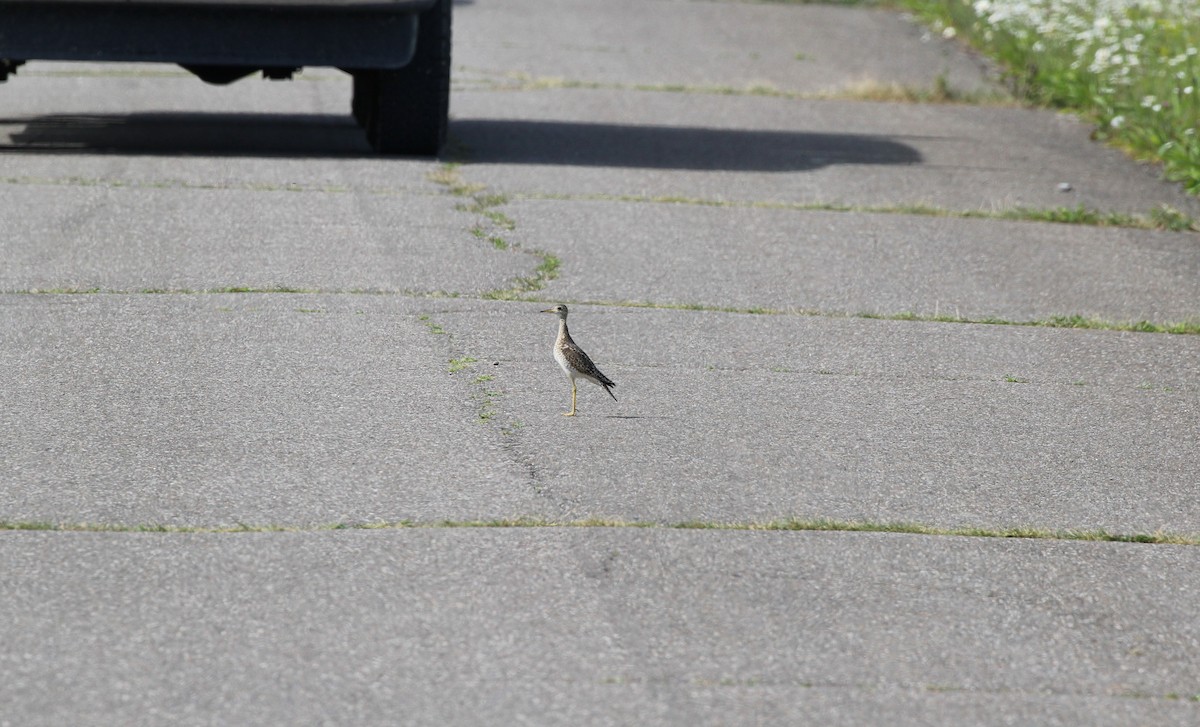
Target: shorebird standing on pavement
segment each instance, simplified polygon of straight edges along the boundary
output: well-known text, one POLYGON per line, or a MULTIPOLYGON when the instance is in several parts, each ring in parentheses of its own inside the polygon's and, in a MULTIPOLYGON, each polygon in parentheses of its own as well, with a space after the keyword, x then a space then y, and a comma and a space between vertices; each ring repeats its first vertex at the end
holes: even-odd
POLYGON ((572 391, 571 411, 564 413, 564 416, 576 416, 576 380, 581 378, 601 386, 616 402, 616 398, 611 389, 616 385, 599 370, 584 351, 574 342, 569 333, 567 325, 568 310, 566 305, 559 305, 540 312, 556 314, 560 321, 558 334, 553 347, 554 357, 571 381, 572 391))

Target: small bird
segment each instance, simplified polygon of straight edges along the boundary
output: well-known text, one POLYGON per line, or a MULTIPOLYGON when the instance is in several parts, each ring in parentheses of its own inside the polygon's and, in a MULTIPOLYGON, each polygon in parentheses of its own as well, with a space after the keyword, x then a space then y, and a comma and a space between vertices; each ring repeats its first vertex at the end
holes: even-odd
POLYGON ((558 334, 553 347, 553 356, 571 381, 572 391, 571 411, 564 413, 564 416, 576 416, 576 398, 577 394, 576 379, 581 378, 601 386, 616 401, 612 388, 616 385, 597 368, 586 353, 574 342, 569 333, 567 325, 568 308, 561 304, 540 312, 557 314, 560 322, 558 334))

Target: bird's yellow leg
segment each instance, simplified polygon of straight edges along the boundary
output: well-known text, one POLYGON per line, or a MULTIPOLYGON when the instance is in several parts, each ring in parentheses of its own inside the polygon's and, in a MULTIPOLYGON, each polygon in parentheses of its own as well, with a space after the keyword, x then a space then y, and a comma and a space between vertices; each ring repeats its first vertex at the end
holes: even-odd
POLYGON ((572 380, 572 399, 571 410, 563 414, 565 416, 576 416, 576 399, 577 391, 576 384, 574 380, 572 380))

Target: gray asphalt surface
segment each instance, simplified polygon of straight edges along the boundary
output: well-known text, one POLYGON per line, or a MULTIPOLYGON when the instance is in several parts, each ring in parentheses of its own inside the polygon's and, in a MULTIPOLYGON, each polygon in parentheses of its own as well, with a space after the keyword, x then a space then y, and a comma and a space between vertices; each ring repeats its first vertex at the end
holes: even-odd
POLYGON ((169 66, 30 64, 0 89, 0 372, 0 724, 896 724, 1193 725, 1200 721, 1200 547, 1184 545, 902 534, 900 526, 1200 535, 1200 336, 1016 326, 1063 316, 1163 324, 1200 318, 1200 241, 1186 233, 914 214, 913 204, 959 214, 1077 206, 1144 216, 1163 204, 1197 215, 1200 207, 1150 169, 1090 142, 1084 124, 1052 113, 992 105, 887 103, 855 100, 854 93, 891 84, 995 94, 982 62, 891 11, 762 3, 509 2, 457 4, 450 168, 437 161, 373 158, 349 116, 350 79, 333 69, 307 69, 296 82, 209 87, 169 66), (556 320, 537 312, 551 301, 570 303, 573 335, 617 384, 618 403, 583 382, 577 418, 563 419, 571 390, 549 355, 556 320), (761 531, 751 525, 782 520, 864 522, 892 532, 761 531), (1004 324, 870 318, 865 315, 1002 319, 1004 324))
POLYGON ((408 531, 202 535, 32 533, 6 539, 5 599, 18 616, 5 627, 5 699, 43 723, 377 723, 746 724, 808 721, 816 712, 824 723, 1095 724, 1188 723, 1196 705, 1158 695, 1187 692, 1200 676, 1195 656, 1200 634, 1194 614, 1196 556, 1192 546, 1131 547, 1113 544, 949 539, 890 534, 712 532, 526 529, 522 531, 424 529, 408 531))

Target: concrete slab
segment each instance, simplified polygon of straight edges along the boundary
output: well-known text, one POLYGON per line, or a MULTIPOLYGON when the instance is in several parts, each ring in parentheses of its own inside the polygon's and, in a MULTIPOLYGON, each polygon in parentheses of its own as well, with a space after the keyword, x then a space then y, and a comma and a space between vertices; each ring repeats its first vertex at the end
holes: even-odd
POLYGON ((529 256, 500 250, 468 233, 471 218, 454 210, 461 201, 442 194, 431 183, 424 194, 383 195, 361 190, 291 192, 286 187, 270 189, 125 186, 118 184, 15 184, 7 187, 0 222, 6 233, 0 240, 0 257, 7 261, 0 275, 0 290, 206 290, 230 288, 480 293, 509 286, 513 278, 529 274, 538 261, 529 256))
POLYGON ((455 7, 455 62, 460 77, 502 84, 512 80, 510 74, 616 84, 689 84, 742 88, 754 85, 795 92, 822 92, 864 82, 932 89, 940 77, 953 89, 967 92, 993 89, 981 61, 967 54, 960 45, 937 38, 896 11, 807 4, 614 0, 599 2, 576 0, 549 4, 528 0, 511 0, 503 4, 465 3, 455 7))
POLYGON ((545 513, 537 494, 525 486, 524 469, 505 458, 502 439, 481 423, 476 392, 463 374, 451 374, 450 360, 462 357, 447 334, 437 333, 419 318, 438 304, 393 297, 108 295, 0 296, 0 360, 6 383, 0 390, 0 428, 6 435, 0 458, 0 519, 126 523, 306 523, 487 517, 510 512, 545 513))
POLYGON ((604 517, 672 522, 768 520, 783 517, 916 521, 941 525, 1200 532, 1200 508, 1191 506, 1200 464, 1193 443, 1200 434, 1200 342, 1193 337, 938 324, 575 307, 573 335, 617 386, 615 404, 595 387, 581 383, 580 416, 571 421, 558 416, 569 407, 569 387, 549 355, 554 320, 531 321, 540 305, 442 314, 438 319, 480 360, 497 361, 495 386, 502 392, 497 421, 508 426, 514 454, 563 518, 604 517))
POLYGON ((208 535, 0 533, 7 565, 0 577, 1 696, 8 719, 20 724, 213 723, 477 724, 481 718, 504 724, 718 724, 799 721, 854 725, 882 721, 908 725, 1009 724, 1193 724, 1200 711, 1196 702, 1200 552, 1194 547, 939 538, 879 534, 711 532, 582 529, 437 530, 208 535))
POLYGON ((693 93, 660 93, 583 89, 512 92, 464 91, 454 95, 452 134, 462 144, 466 176, 502 192, 553 195, 661 196, 723 200, 876 206, 924 204, 954 210, 1078 207, 1142 215, 1164 204, 1200 217, 1200 204, 1175 185, 1162 182, 1157 168, 1136 164, 1117 151, 1091 142, 1089 128, 1075 119, 1044 111, 1010 108, 787 99, 693 93))
POLYGON ((1115 321, 1176 321, 1200 319, 1200 238, 1190 234, 1058 224, 927 217, 616 202, 521 201, 502 208, 518 225, 511 237, 533 248, 552 252, 563 262, 549 294, 565 300, 677 304, 851 313, 912 313, 1025 321, 1080 314, 1115 321))
POLYGON ((4 459, 2 511, 7 519, 130 524, 315 523, 498 518, 753 521, 791 517, 915 521, 940 525, 1199 532, 1200 508, 1189 505, 1199 463, 1191 443, 1200 432, 1200 340, 1195 337, 648 310, 575 308, 576 336, 617 384, 618 404, 584 385, 578 420, 564 420, 569 388, 548 354, 554 322, 533 304, 409 300, 390 296, 91 296, 6 296, 3 359, 13 385, 2 393, 3 427, 14 434, 4 459), (451 359, 464 361, 462 372, 451 374, 451 359))

